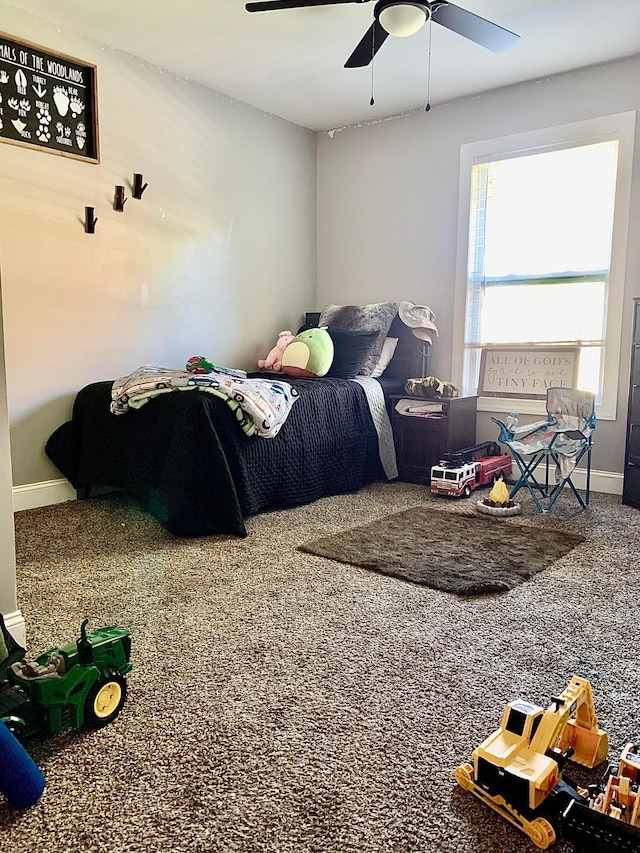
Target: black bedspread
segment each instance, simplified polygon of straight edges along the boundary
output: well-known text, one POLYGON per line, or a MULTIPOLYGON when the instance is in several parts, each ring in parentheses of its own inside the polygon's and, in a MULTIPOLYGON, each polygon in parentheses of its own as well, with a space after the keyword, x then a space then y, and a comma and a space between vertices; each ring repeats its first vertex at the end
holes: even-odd
POLYGON ((244 518, 262 511, 299 505, 322 497, 354 491, 385 476, 378 453, 378 439, 362 386, 347 379, 314 379, 290 380, 300 394, 279 434, 271 439, 245 435, 228 404, 217 396, 197 391, 178 391, 155 397, 140 409, 116 416, 109 411, 112 382, 99 382, 86 386, 77 394, 71 420, 59 427, 46 443, 46 454, 77 490, 98 486, 119 488, 134 497, 168 530, 178 536, 221 534, 246 535, 244 518))

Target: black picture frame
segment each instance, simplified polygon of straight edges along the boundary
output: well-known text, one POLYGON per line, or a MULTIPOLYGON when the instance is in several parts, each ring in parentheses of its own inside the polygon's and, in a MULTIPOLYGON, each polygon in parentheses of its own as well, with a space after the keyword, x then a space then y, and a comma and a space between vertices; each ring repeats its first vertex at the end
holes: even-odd
POLYGON ((97 106, 97 69, 95 65, 5 33, 0 32, 0 141, 93 163, 99 163, 98 111, 97 106))

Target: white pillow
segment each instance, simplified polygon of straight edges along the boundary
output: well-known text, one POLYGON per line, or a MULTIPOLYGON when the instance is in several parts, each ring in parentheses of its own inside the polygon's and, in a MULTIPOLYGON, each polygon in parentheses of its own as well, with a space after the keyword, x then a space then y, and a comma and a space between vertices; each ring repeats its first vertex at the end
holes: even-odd
POLYGON ((375 378, 380 377, 390 362, 393 356, 398 343, 399 338, 386 337, 384 341, 380 357, 371 375, 375 378))

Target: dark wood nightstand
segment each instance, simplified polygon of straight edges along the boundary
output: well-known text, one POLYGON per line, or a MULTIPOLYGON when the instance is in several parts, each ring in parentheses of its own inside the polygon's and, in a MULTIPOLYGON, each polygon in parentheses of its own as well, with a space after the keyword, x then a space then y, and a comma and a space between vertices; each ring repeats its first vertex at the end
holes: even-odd
POLYGON ((395 395, 391 397, 392 403, 392 424, 399 475, 399 480, 429 486, 431 467, 441 460, 444 454, 475 445, 476 437, 477 396, 445 398, 435 401, 409 395, 395 395), (397 412, 396 407, 398 400, 414 400, 416 405, 425 404, 432 404, 437 407, 427 415, 414 416, 397 412))

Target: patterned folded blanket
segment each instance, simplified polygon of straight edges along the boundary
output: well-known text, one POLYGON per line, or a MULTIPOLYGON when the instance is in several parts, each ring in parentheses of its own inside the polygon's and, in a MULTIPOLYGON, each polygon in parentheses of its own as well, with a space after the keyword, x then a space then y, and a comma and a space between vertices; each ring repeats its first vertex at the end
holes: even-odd
POLYGON ((207 392, 223 398, 234 411, 240 427, 248 435, 255 435, 265 438, 272 438, 278 433, 299 393, 287 382, 248 378, 245 372, 217 366, 211 373, 202 375, 154 365, 143 365, 130 374, 115 381, 112 388, 110 409, 113 414, 120 415, 132 409, 138 409, 155 396, 175 391, 196 390, 207 392))

